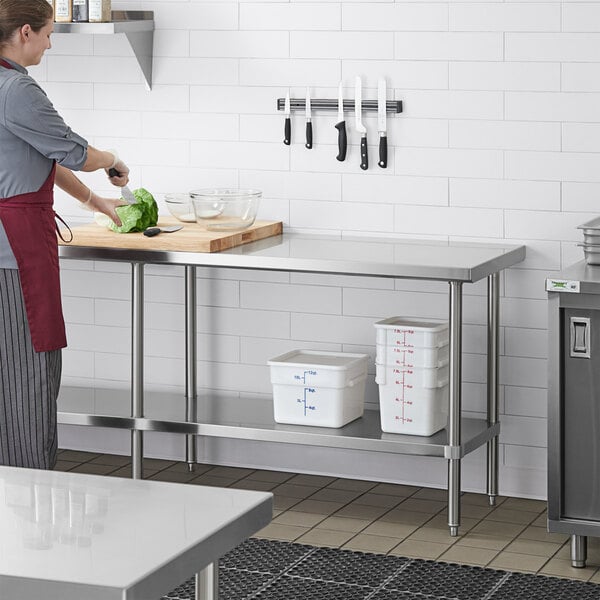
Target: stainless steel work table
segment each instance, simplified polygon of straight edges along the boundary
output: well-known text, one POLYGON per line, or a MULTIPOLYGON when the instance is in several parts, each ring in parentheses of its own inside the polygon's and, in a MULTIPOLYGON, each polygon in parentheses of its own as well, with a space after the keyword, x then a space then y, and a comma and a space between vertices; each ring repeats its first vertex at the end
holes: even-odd
POLYGON ((133 478, 142 477, 143 431, 179 432, 187 435, 186 458, 190 465, 196 461, 194 435, 228 437, 440 457, 448 459, 448 523, 451 535, 457 535, 460 522, 461 460, 464 455, 487 443, 487 493, 492 506, 498 493, 498 344, 499 322, 499 272, 525 259, 525 246, 358 237, 336 237, 286 233, 217 253, 166 252, 152 250, 128 250, 87 246, 63 246, 59 248, 61 258, 129 262, 132 268, 132 366, 131 415, 125 416, 59 411, 59 423, 123 428, 132 430, 133 478), (220 399, 218 403, 208 400, 198 409, 196 393, 196 266, 295 272, 303 272, 445 281, 449 284, 450 383, 448 427, 436 435, 426 438, 414 436, 381 433, 377 412, 367 410, 364 417, 340 429, 319 428, 275 424, 270 406, 246 408, 239 402, 235 407, 220 399), (143 313, 144 297, 143 276, 145 264, 185 265, 186 355, 186 406, 181 421, 144 418, 143 369, 143 313), (487 420, 461 419, 462 306, 463 285, 484 279, 488 280, 487 420))
POLYGON ((0 467, 0 596, 4 600, 157 600, 196 574, 196 600, 218 600, 218 561, 222 556, 268 524, 272 514, 272 494, 260 492, 60 472, 9 467, 0 467))

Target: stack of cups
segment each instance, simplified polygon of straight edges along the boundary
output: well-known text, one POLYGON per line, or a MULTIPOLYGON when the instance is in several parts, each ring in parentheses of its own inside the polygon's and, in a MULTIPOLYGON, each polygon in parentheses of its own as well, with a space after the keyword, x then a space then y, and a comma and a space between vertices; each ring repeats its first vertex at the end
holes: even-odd
POLYGON ((376 323, 376 382, 379 386, 381 427, 384 432, 429 436, 446 427, 448 410, 449 376, 449 334, 448 323, 393 317, 376 323))

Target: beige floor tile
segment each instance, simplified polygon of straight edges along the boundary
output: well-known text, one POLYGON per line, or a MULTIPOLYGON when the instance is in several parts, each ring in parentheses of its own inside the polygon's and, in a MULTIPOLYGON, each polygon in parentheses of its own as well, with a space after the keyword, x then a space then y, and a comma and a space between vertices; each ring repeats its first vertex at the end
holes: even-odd
POLYGON ((282 483, 290 479, 295 475, 292 473, 273 471, 257 470, 247 476, 248 479, 252 479, 262 481, 273 482, 278 483, 282 483))
POLYGON ((100 456, 100 454, 91 452, 72 450, 66 449, 59 452, 60 461, 61 460, 77 462, 86 462, 91 460, 100 456))
POLYGON ((351 503, 341 508, 336 512, 336 516, 356 518, 373 521, 385 513, 388 509, 384 507, 361 505, 355 503, 351 503))
POLYGON ((541 568, 547 559, 544 557, 538 556, 534 556, 530 554, 524 554, 502 551, 488 564, 489 567, 499 569, 521 572, 528 572, 535 573, 541 568))
POLYGON ((325 516, 321 514, 308 513, 289 510, 283 513, 273 520, 273 523, 279 523, 281 524, 312 528, 319 523, 324 520, 325 516))
POLYGON ((558 558, 552 558, 539 570, 539 574, 556 576, 587 581, 595 574, 597 568, 588 566, 584 568, 576 568, 572 567, 570 561, 558 558))
POLYGON ((285 511, 274 509, 273 508, 272 515, 272 519, 274 519, 285 511))
POLYGON ((154 480, 169 482, 186 483, 196 479, 196 474, 188 472, 182 472, 166 470, 162 470, 155 475, 150 478, 154 480))
POLYGON ((403 501, 400 506, 404 510, 427 513, 433 516, 446 508, 446 502, 422 499, 415 499, 411 497, 403 501))
POLYGON ((449 545, 457 541, 461 538, 461 535, 455 536, 451 536, 448 528, 444 529, 432 528, 425 526, 416 530, 410 537, 410 539, 440 543, 445 543, 449 545))
POLYGON ((286 541, 295 541, 309 530, 309 528, 275 523, 271 523, 258 532, 254 537, 256 537, 286 541))
POLYGON ((321 501, 309 499, 307 500, 303 500, 294 506, 294 510, 299 511, 327 515, 331 515, 344 506, 342 503, 321 501))
POLYGON ((496 537, 513 538, 520 534, 525 529, 525 525, 510 523, 505 523, 498 521, 491 521, 486 519, 478 523, 472 528, 472 532, 484 535, 491 535, 496 537))
POLYGON ((351 502, 361 495, 362 492, 350 490, 343 490, 331 488, 324 488, 317 491, 309 497, 311 500, 315 500, 341 503, 346 504, 351 502))
POLYGON ((503 504, 503 508, 514 510, 520 510, 534 512, 538 514, 546 509, 547 505, 546 501, 531 499, 509 497, 503 504))
POLYGON ((489 534, 485 535, 471 532, 468 532, 457 541, 457 545, 469 546, 499 551, 503 549, 511 542, 511 538, 502 538, 493 536, 489 534))
POLYGON ((370 535, 378 535, 388 537, 393 537, 399 540, 403 540, 414 532, 418 530, 416 525, 411 525, 378 521, 376 521, 368 526, 361 532, 370 535))
POLYGON ((398 538, 379 536, 381 535, 371 535, 363 533, 359 533, 343 545, 343 548, 353 550, 357 550, 365 552, 382 553, 386 553, 399 544, 400 540, 398 538))
POLYGON ((228 487, 238 489, 242 489, 258 491, 272 491, 278 484, 274 482, 269 482, 254 480, 250 480, 246 478, 235 482, 228 487))
POLYGON ((377 485, 375 482, 339 478, 334 481, 326 487, 338 489, 349 490, 353 490, 363 492, 365 492, 373 488, 377 485))
POLYGON ((212 476, 219 477, 227 478, 237 480, 241 479, 250 475, 254 472, 250 469, 237 467, 223 466, 215 466, 210 472, 212 476))
POLYGON ((421 489, 421 488, 414 486, 395 484, 380 483, 370 490, 374 493, 381 494, 394 495, 404 497, 408 497, 421 489))
POLYGON ((319 527, 330 530, 350 532, 356 533, 364 529, 365 527, 369 526, 371 522, 367 520, 334 516, 326 517, 320 524, 319 527))
POLYGON ((526 555, 532 555, 549 558, 556 554, 561 547, 561 544, 541 541, 517 538, 508 545, 505 549, 506 552, 515 553, 526 555))
POLYGON ((461 516, 480 520, 486 518, 494 509, 493 507, 485 506, 481 506, 473 504, 461 504, 461 516))
MULTIPOLYGON (((121 467, 111 473, 111 476, 127 478, 132 478, 132 469, 131 465, 126 465, 128 466, 121 467)), ((159 471, 149 468, 144 465, 143 470, 143 479, 149 479, 159 471)))
POLYGON ((589 580, 589 581, 593 583, 600 584, 600 568, 599 570, 595 572, 589 580))
POLYGON ((447 504, 448 493, 445 489, 424 488, 420 489, 412 495, 412 498, 419 499, 431 500, 440 501, 447 504))
POLYGON ((82 463, 84 464, 79 464, 71 469, 69 470, 72 472, 101 475, 108 475, 119 468, 114 465, 105 465, 94 463, 82 463))
POLYGON ((178 463, 175 461, 152 458, 144 458, 143 463, 144 461, 144 467, 154 469, 157 471, 169 468, 178 463))
POLYGON ((281 510, 286 510, 302 502, 300 499, 295 498, 291 498, 283 496, 275 495, 273 502, 274 508, 281 510))
POLYGON ((397 546, 390 550, 389 554, 400 556, 433 560, 437 559, 441 555, 448 550, 449 546, 450 545, 438 543, 411 539, 406 539, 397 546))
POLYGON ((501 506, 492 511, 486 516, 486 520, 495 521, 499 521, 505 523, 512 523, 528 525, 536 519, 536 513, 522 510, 513 510, 504 508, 505 503, 501 506))
POLYGON ((296 485, 286 482, 279 485, 273 490, 276 494, 285 496, 290 497, 294 497, 302 499, 308 498, 310 496, 320 489, 319 487, 311 486, 296 485))
POLYGON ((569 536, 565 534, 555 533, 549 533, 545 527, 529 526, 519 535, 519 539, 525 539, 549 542, 557 543, 561 544, 568 540, 569 536))
POLYGON ((307 544, 317 546, 333 547, 338 548, 340 547, 355 535, 354 533, 341 531, 330 530, 326 529, 314 528, 309 531, 296 540, 299 543, 307 544))
POLYGON ((288 480, 288 483, 296 485, 303 485, 321 488, 327 486, 333 482, 337 479, 336 477, 315 475, 305 474, 299 474, 294 476, 288 480))
POLYGON ((547 515, 545 511, 544 513, 540 514, 531 524, 535 526, 543 527, 547 527, 547 515))
POLYGON ((127 465, 131 463, 131 457, 129 456, 108 454, 103 454, 91 460, 90 462, 96 464, 109 465, 113 465, 118 467, 127 465))
POLYGON ((464 546, 454 545, 447 551, 440 556, 439 560, 447 562, 452 562, 461 564, 465 564, 483 566, 487 565, 499 553, 495 550, 464 546))
POLYGON ((396 506, 402 501, 402 497, 380 494, 370 493, 366 493, 355 499, 355 504, 359 504, 373 506, 377 506, 389 508, 392 508, 396 506))
POLYGON ((70 461, 65 461, 58 459, 53 470, 65 472, 70 470, 80 465, 82 463, 70 461))
POLYGON ((432 518, 431 515, 424 513, 405 510, 401 508, 396 508, 384 514, 378 520, 386 522, 404 523, 404 524, 421 526, 432 518))
POLYGON ((208 473, 189 479, 189 482, 198 485, 204 485, 218 487, 228 487, 236 481, 233 479, 219 477, 215 477, 211 475, 212 471, 209 471, 208 473))

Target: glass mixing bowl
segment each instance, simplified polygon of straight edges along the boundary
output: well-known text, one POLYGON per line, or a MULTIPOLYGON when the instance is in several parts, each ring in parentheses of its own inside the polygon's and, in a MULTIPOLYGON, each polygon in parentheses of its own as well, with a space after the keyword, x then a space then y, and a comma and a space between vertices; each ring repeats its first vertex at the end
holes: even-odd
POLYGON ((196 220, 191 196, 186 193, 173 193, 165 195, 164 199, 167 207, 172 216, 176 217, 179 221, 186 222, 195 222, 196 220))
POLYGON ((190 191, 196 220, 208 230, 221 231, 245 229, 249 227, 254 223, 258 209, 262 192, 257 190, 225 188, 209 188, 190 191))

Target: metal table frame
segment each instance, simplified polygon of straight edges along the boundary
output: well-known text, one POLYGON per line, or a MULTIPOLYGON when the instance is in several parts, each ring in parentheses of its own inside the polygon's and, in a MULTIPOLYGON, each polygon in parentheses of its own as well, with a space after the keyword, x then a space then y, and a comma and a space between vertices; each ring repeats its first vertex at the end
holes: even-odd
POLYGON ((490 505, 494 505, 498 494, 498 439, 500 430, 498 400, 499 312, 499 272, 525 259, 525 247, 475 243, 460 244, 377 238, 347 238, 285 234, 217 253, 196 253, 129 250, 83 246, 60 246, 60 258, 130 262, 132 271, 132 355, 131 418, 59 413, 59 423, 127 428, 131 430, 132 476, 141 479, 143 471, 143 430, 186 434, 186 460, 191 467, 197 461, 195 441, 197 435, 251 439, 387 451, 397 445, 396 453, 442 456, 448 460, 448 524, 451 536, 457 536, 460 524, 461 458, 485 443, 487 447, 487 473, 486 490, 490 505), (196 356, 196 266, 239 268, 446 281, 449 286, 449 415, 447 429, 429 438, 384 433, 379 440, 356 432, 356 422, 334 432, 310 431, 316 428, 265 425, 251 427, 246 433, 227 424, 198 422, 196 356), (186 398, 186 422, 159 422, 144 418, 143 349, 144 264, 176 264, 185 266, 186 398), (462 311, 463 283, 471 283, 486 277, 487 282, 487 422, 469 439, 463 439, 464 424, 461 418, 462 311), (345 252, 369 247, 376 248, 381 244, 418 254, 420 249, 443 250, 442 254, 452 254, 452 248, 460 250, 458 264, 436 264, 430 261, 397 260, 395 251, 393 260, 379 261, 354 260, 346 257, 345 252), (305 253, 313 240, 330 244, 333 255, 305 253), (293 255, 277 251, 279 245, 289 242, 290 248, 296 240, 305 251, 293 255), (486 252, 481 260, 468 262, 469 253, 486 252))

